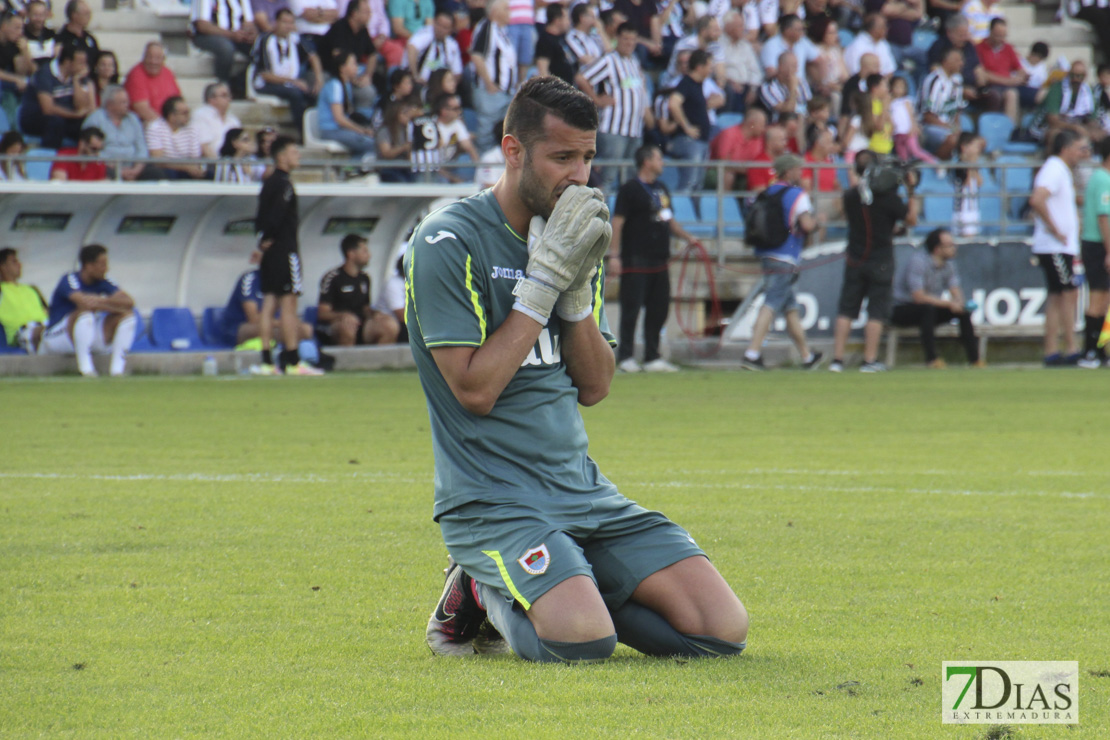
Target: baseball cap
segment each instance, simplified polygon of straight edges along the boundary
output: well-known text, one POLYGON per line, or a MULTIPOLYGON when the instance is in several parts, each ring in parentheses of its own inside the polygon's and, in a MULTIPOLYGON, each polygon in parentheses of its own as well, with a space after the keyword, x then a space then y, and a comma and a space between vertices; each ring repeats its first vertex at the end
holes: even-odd
POLYGON ((773 162, 773 167, 776 173, 781 175, 793 168, 804 166, 804 160, 798 155, 790 153, 786 153, 775 158, 773 162))

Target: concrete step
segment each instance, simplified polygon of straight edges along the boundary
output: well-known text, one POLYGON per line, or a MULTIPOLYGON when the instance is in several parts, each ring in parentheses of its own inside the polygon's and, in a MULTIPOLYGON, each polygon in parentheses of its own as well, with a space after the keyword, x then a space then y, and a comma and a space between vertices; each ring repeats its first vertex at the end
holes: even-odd
POLYGON ((99 39, 102 32, 113 32, 134 31, 177 34, 183 34, 187 31, 188 19, 179 17, 165 17, 159 16, 145 9, 121 9, 117 10, 104 10, 98 13, 94 11, 90 29, 99 39))
POLYGON ((121 71, 125 72, 141 60, 146 44, 152 41, 160 41, 162 37, 156 32, 128 31, 103 31, 94 34, 101 49, 114 51, 118 60, 121 71))
POLYGON ((1029 4, 1008 4, 1004 3, 996 7, 1004 15, 1008 23, 1008 29, 1012 37, 1015 30, 1021 28, 1032 28, 1035 24, 1036 7, 1029 4))
POLYGON ((210 55, 196 56, 175 55, 167 55, 166 65, 172 70, 178 79, 198 77, 207 79, 214 77, 214 57, 210 55))

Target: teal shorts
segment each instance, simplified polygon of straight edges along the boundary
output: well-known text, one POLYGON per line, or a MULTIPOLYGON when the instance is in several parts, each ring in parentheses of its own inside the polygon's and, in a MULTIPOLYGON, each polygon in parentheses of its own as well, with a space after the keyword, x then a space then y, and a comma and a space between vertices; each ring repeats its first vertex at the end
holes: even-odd
POLYGON ((579 574, 592 578, 610 611, 622 606, 645 578, 683 559, 704 554, 687 532, 658 512, 646 509, 617 493, 602 495, 528 495, 517 499, 487 500, 467 503, 444 514, 438 519, 445 542, 451 554, 467 574, 527 608, 554 585, 579 574))

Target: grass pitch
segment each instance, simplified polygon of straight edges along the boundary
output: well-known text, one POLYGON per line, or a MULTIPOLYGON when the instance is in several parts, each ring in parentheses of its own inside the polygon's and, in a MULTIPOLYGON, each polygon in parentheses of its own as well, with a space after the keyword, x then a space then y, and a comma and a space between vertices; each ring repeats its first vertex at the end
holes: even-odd
POLYGON ((430 516, 432 465, 427 415, 415 373, 340 375, 317 379, 169 379, 2 381, 0 403, 6 421, 0 470, 0 737, 444 737, 847 738, 1110 737, 1110 588, 1107 584, 1110 502, 1104 373, 1075 371, 906 371, 883 375, 684 373, 674 376, 620 376, 606 402, 585 411, 592 455, 627 495, 681 522, 708 552, 752 613, 749 647, 741 658, 721 661, 650 660, 622 646, 608 664, 584 667, 538 666, 507 657, 454 660, 432 657, 422 642, 425 622, 441 588, 445 551, 430 516), (1079 727, 941 726, 941 661, 963 659, 1080 661, 1079 727))

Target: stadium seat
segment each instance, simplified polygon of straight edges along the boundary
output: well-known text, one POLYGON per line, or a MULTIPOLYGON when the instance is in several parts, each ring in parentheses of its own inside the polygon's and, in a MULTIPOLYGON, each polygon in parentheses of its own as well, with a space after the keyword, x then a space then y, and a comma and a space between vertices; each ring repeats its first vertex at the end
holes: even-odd
POLYGON ((303 321, 313 327, 315 327, 317 322, 318 307, 315 305, 305 306, 302 316, 303 321))
POLYGON ((9 119, 5 111, 0 107, 0 132, 7 132, 13 130, 14 127, 12 123, 9 119))
POLYGON ((946 171, 944 176, 938 175, 936 169, 932 167, 921 167, 919 170, 921 179, 916 190, 922 194, 952 193, 952 185, 946 180, 946 171))
POLYGON ((25 354, 24 350, 17 344, 13 345, 9 343, 5 332, 1 326, 0 329, 0 354, 25 354))
POLYGON ((672 204, 676 220, 684 227, 686 231, 695 236, 711 236, 715 234, 716 228, 715 223, 701 223, 691 197, 683 195, 672 196, 672 204))
POLYGON ((229 345, 220 339, 220 327, 225 309, 222 307, 208 307, 203 312, 202 317, 201 340, 207 345, 214 347, 231 347, 235 345, 229 345))
POLYGON ((195 318, 189 309, 181 307, 163 307, 154 309, 151 316, 151 340, 155 348, 160 350, 191 351, 210 349, 202 342, 198 333, 195 318))
POLYGON ((256 65, 252 63, 247 68, 245 75, 246 86, 246 98, 257 103, 264 104, 276 107, 285 107, 288 105, 285 100, 277 96, 262 94, 258 92, 254 86, 254 78, 256 69, 256 65))
MULTIPOLYGON (((1001 183, 1007 195, 1006 214, 1010 221, 1004 231, 1005 234, 1022 235, 1029 232, 1030 226, 1024 213, 1033 185, 1033 168, 1029 166, 998 168, 997 177, 1001 183)), ((1003 155, 995 161, 999 164, 1015 164, 1028 165, 1027 161, 1023 157, 1003 155)))
POLYGON ((939 226, 950 226, 953 219, 954 192, 948 194, 926 195, 924 199, 924 216, 922 226, 927 226, 925 232, 939 226))
POLYGON ((928 29, 920 28, 913 32, 912 46, 915 48, 928 50, 937 39, 937 32, 928 29))
POLYGON ((974 119, 967 113, 960 113, 960 122, 962 131, 967 132, 972 132, 976 131, 974 119))
POLYGON ((701 221, 712 225, 715 231, 717 223, 718 203, 723 206, 724 228, 724 235, 732 237, 742 237, 744 233, 744 224, 736 198, 730 195, 726 195, 718 201, 717 196, 701 196, 700 201, 701 221))
POLYGON ((740 113, 725 113, 717 115, 717 125, 719 129, 723 130, 729 127, 737 125, 743 122, 744 118, 744 114, 740 113))
POLYGON ((1001 217, 1001 196, 997 194, 997 188, 992 192, 984 190, 980 195, 979 201, 981 228, 981 235, 997 235, 1001 233, 1000 223, 1001 217))
POLYGON ((467 129, 473 137, 478 129, 478 118, 475 110, 471 108, 463 108, 462 113, 462 117, 467 129))
POLYGON ((978 123, 978 132, 986 140, 986 152, 992 152, 1000 151, 1009 142, 1014 129, 1013 123, 1008 116, 1002 113, 987 112, 980 115, 978 123))
MULTIPOLYGON (((27 161, 25 166, 28 179, 35 181, 48 181, 50 178, 50 172, 52 165, 52 161, 43 160, 39 161, 27 161)), ((56 150, 48 149, 35 148, 29 149, 26 153, 27 156, 47 156, 53 158, 56 154, 56 150)))
POLYGON ((841 27, 838 32, 839 39, 841 47, 844 48, 848 47, 855 39, 855 32, 841 27))
MULTIPOLYGON (((669 191, 673 192, 676 188, 678 184, 678 168, 665 166, 662 174, 658 180, 667 187, 669 191)), ((665 162, 668 161, 669 158, 665 158, 665 162)))
POLYGON ((331 154, 349 154, 348 149, 338 142, 319 138, 318 112, 315 107, 310 107, 305 111, 303 119, 303 128, 304 148, 322 150, 331 154))

